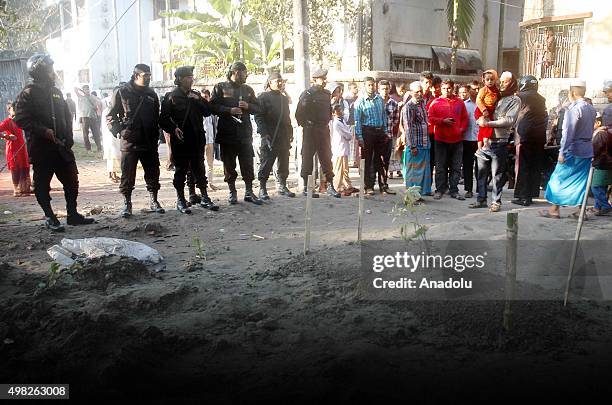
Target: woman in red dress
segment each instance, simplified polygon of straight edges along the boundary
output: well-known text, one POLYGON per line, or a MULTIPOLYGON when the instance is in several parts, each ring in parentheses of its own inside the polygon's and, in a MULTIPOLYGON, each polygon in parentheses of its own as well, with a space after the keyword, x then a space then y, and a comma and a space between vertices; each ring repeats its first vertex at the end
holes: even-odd
POLYGON ((7 103, 7 110, 9 115, 5 120, 0 123, 0 137, 6 141, 6 152, 7 168, 11 171, 14 188, 14 196, 26 196, 31 194, 30 166, 25 140, 22 129, 17 126, 13 120, 15 115, 13 102, 7 103))

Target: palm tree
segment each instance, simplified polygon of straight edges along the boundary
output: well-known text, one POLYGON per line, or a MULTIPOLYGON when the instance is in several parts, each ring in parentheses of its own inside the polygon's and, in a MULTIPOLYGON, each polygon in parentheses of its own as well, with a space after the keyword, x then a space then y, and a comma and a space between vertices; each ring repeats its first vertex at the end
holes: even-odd
POLYGON ((447 4, 446 11, 449 30, 449 39, 451 46, 451 74, 456 75, 456 59, 457 49, 460 45, 469 46, 469 38, 473 25, 475 17, 475 0, 447 0, 447 4))

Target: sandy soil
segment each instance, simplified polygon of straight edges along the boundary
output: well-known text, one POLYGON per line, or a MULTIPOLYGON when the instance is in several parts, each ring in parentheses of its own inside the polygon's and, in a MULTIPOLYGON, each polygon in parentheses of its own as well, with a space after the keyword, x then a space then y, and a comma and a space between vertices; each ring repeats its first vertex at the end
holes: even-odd
MULTIPOLYGON (((356 240, 358 198, 322 198, 314 200, 311 255, 302 255, 305 199, 276 196, 262 207, 243 202, 233 207, 226 204, 226 186, 210 195, 222 206, 218 213, 196 208, 191 216, 176 212, 170 172, 163 170, 160 200, 167 211, 164 215, 140 212, 147 200, 140 171, 134 196, 134 217, 126 220, 117 217, 122 204, 116 185, 106 182, 105 163, 92 154, 79 153, 80 184, 79 209, 86 214, 97 206, 103 207, 93 227, 67 227, 65 234, 52 234, 42 226, 42 215, 33 197, 13 199, 9 173, 0 174, 0 340, 0 382, 70 382, 73 398, 127 398, 175 402, 181 399, 227 403, 282 398, 297 403, 324 397, 341 402, 386 397, 402 401, 408 398, 430 402, 461 397, 495 398, 502 391, 507 399, 527 390, 548 399, 583 393, 571 387, 604 387, 612 361, 610 304, 606 302, 576 302, 566 309, 557 301, 518 302, 515 306, 515 328, 509 333, 501 329, 503 302, 399 302, 363 300, 358 290, 360 253, 356 240), (165 269, 157 274, 136 261, 109 257, 52 277, 46 249, 64 238, 109 236, 139 241, 159 250, 165 259, 165 269)), ((431 239, 505 239, 505 212, 511 208, 509 191, 501 213, 467 210, 468 201, 428 199, 421 214, 431 239)), ((364 239, 399 240, 399 224, 392 211, 400 196, 375 196, 365 202, 364 239)), ((519 239, 573 239, 576 221, 567 217, 557 221, 539 218, 536 213, 545 203, 519 210, 519 239)), ((592 218, 583 228, 583 239, 608 239, 612 228, 609 218, 592 218)), ((60 216, 64 211, 61 186, 54 180, 53 203, 60 216)), ((392 188, 402 190, 401 181, 391 180, 392 188)))

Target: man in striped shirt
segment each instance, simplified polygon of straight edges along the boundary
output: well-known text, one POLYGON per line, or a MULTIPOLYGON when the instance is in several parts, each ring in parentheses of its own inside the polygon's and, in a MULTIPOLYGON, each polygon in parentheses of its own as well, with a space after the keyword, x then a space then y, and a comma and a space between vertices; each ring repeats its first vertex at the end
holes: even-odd
POLYGON ((381 188, 381 192, 388 194, 395 194, 397 193, 389 188, 388 183, 389 168, 392 154, 394 147, 394 142, 397 137, 398 132, 400 109, 397 101, 390 97, 391 84, 386 80, 381 80, 378 84, 378 91, 385 104, 385 109, 387 116, 387 138, 388 136, 387 148, 383 157, 384 170, 383 171, 383 176, 378 176, 379 187, 381 188))
MULTIPOLYGON (((374 178, 372 175, 372 166, 379 177, 384 170, 383 158, 386 152, 388 138, 387 134, 388 128, 387 115, 382 97, 375 92, 376 82, 371 76, 364 79, 364 85, 365 95, 359 98, 355 104, 355 133, 361 148, 361 155, 364 156, 365 162, 364 172, 365 178, 364 190, 366 194, 373 195, 374 178)), ((381 193, 384 192, 384 186, 380 183, 381 193)))

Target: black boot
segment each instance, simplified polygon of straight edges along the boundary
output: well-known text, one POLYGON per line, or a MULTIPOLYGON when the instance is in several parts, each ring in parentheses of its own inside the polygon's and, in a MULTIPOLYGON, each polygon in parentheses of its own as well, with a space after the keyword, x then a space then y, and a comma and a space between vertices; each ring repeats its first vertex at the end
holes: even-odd
POLYGON ((158 191, 151 191, 150 193, 149 191, 150 201, 150 210, 154 212, 161 213, 165 213, 165 210, 163 209, 158 201, 158 191))
POLYGON ((253 203, 257 205, 262 205, 263 201, 258 198, 253 192, 252 187, 252 183, 246 182, 245 183, 245 192, 244 201, 253 203))
POLYGON ((327 188, 327 190, 326 191, 328 195, 338 198, 341 198, 341 194, 336 191, 331 181, 328 181, 327 188))
POLYGON ((127 218, 132 216, 132 207, 131 196, 131 192, 129 193, 124 194, 124 207, 120 214, 122 218, 127 218))
POLYGON ((277 189, 278 193, 278 194, 287 196, 288 197, 292 197, 292 198, 296 196, 296 194, 289 190, 286 185, 286 181, 281 180, 277 189))
POLYGON ((86 218, 77 211, 77 204, 76 195, 71 195, 73 196, 68 197, 66 202, 67 216, 67 224, 72 226, 81 225, 86 225, 91 224, 95 222, 93 218, 86 218))
POLYGON ((237 192, 236 188, 235 183, 228 183, 229 191, 230 192, 228 198, 228 200, 229 204, 233 205, 237 204, 238 200, 237 199, 237 192))
POLYGON ((200 196, 197 195, 195 189, 195 185, 188 185, 189 191, 189 203, 193 205, 201 203, 202 200, 200 196))
MULTIPOLYGON (((303 191, 302 195, 306 197, 308 194, 308 187, 306 186, 305 185, 303 191)), ((319 194, 313 190, 312 193, 312 198, 319 198, 319 194)))
POLYGON ((270 200, 270 198, 268 194, 267 189, 266 181, 264 180, 260 180, 260 185, 259 198, 262 200, 270 200))
POLYGON ((46 204, 41 204, 41 208, 43 209, 45 217, 45 226, 53 232, 63 232, 65 229, 63 225, 59 221, 55 215, 51 207, 50 202, 44 203, 46 204))
POLYGON ((204 208, 208 209, 212 211, 217 211, 219 210, 219 206, 214 203, 208 196, 206 188, 200 189, 201 191, 201 196, 202 194, 200 205, 204 208))
POLYGON ((184 196, 184 191, 182 190, 177 190, 177 200, 176 209, 180 212, 184 214, 191 214, 191 210, 188 206, 184 196))
POLYGON ((77 212, 78 213, 70 214, 67 217, 67 224, 72 226, 83 225, 88 225, 93 223, 96 221, 92 218, 87 218, 85 217, 81 214, 77 212))
POLYGON ((61 224, 55 215, 53 215, 53 216, 45 218, 45 226, 53 232, 64 232, 65 230, 64 226, 61 224))

